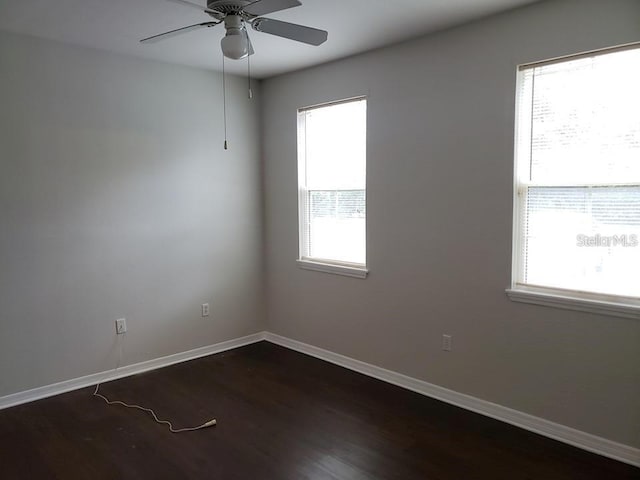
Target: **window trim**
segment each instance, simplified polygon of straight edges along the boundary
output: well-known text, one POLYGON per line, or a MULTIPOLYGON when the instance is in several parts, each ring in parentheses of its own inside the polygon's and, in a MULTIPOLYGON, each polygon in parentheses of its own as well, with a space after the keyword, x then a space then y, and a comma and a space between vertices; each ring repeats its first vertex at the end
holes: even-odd
POLYGON ((640 41, 627 44, 588 51, 576 54, 563 56, 541 61, 521 64, 516 67, 516 105, 514 121, 514 159, 513 188, 512 199, 513 203, 512 230, 511 286, 504 291, 511 301, 551 307, 626 318, 640 319, 640 298, 605 294, 519 283, 520 276, 523 266, 523 259, 521 255, 522 230, 526 207, 521 199, 523 189, 518 174, 522 163, 518 156, 520 131, 519 120, 522 106, 518 98, 522 87, 523 77, 521 72, 527 69, 574 60, 581 58, 631 49, 640 48, 640 41))
POLYGON ((632 297, 624 297, 590 294, 581 297, 578 291, 557 289, 518 284, 511 288, 506 289, 506 293, 511 301, 558 308, 632 319, 640 319, 640 300, 632 297), (626 303, 619 300, 625 299, 626 303))
POLYGON ((549 59, 538 61, 521 64, 517 65, 517 70, 519 71, 534 67, 540 67, 563 62, 575 60, 582 58, 608 53, 613 53, 636 48, 640 46, 640 41, 637 41, 610 47, 599 48, 579 53, 555 57, 549 59))
MULTIPOLYGON (((321 103, 297 109, 297 144, 298 194, 298 257, 296 261, 297 266, 302 269, 334 274, 364 279, 368 276, 367 259, 364 264, 305 256, 306 248, 304 244, 308 236, 302 232, 308 224, 307 217, 307 209, 302 207, 306 202, 307 189, 302 186, 306 184, 306 160, 301 162, 300 151, 306 151, 306 136, 299 135, 302 119, 301 113, 316 109, 360 101, 365 101, 368 113, 368 98, 365 94, 353 97, 321 103)), ((365 182, 365 196, 367 191, 366 180, 365 182)))
POLYGON ((363 279, 367 277, 369 271, 363 264, 350 264, 346 262, 333 262, 329 260, 319 259, 307 257, 296 259, 296 264, 302 269, 340 275, 363 279))

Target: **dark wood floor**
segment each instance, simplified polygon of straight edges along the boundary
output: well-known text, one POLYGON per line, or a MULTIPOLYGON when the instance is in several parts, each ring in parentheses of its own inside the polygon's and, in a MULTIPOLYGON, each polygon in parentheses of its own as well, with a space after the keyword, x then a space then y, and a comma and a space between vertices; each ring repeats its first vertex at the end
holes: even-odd
POLYGON ((172 434, 142 412, 110 405, 92 396, 92 387, 0 411, 0 478, 13 479, 304 479, 546 479, 640 479, 640 470, 428 398, 265 342, 250 346, 105 384, 101 390, 109 396, 155 408, 159 416, 172 419, 177 428, 201 423, 215 416, 218 426, 191 433, 172 434))

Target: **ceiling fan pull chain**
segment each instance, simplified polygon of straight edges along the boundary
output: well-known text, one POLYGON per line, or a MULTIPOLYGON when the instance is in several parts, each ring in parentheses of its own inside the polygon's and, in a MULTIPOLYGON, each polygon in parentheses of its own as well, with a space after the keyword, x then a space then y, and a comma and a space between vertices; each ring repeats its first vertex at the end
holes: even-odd
POLYGON ((224 134, 224 149, 226 150, 228 149, 227 138, 227 128, 226 105, 226 84, 225 75, 226 77, 225 68, 225 58, 223 53, 222 58, 222 66, 223 88, 223 112, 224 134))
POLYGON ((247 55, 247 66, 248 76, 247 74, 248 80, 248 98, 252 100, 253 96, 251 86, 251 74, 250 59, 251 55, 247 55))

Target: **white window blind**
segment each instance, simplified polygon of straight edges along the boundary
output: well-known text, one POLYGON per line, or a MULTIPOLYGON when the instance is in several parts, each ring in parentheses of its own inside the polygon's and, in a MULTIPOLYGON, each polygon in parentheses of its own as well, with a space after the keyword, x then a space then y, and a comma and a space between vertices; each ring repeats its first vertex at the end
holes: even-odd
POLYGON ((298 110, 298 124, 300 244, 300 258, 339 264, 364 266, 366 262, 366 99, 358 99, 298 110))
POLYGON ((514 238, 514 288, 525 287, 571 291, 584 298, 625 297, 632 299, 640 297, 640 122, 640 47, 603 51, 588 56, 526 67, 519 71, 516 152, 516 219, 514 238))

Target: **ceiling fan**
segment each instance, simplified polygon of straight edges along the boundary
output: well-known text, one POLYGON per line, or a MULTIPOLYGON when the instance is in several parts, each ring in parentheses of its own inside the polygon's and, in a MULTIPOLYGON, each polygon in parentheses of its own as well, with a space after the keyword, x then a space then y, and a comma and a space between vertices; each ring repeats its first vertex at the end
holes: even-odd
POLYGON ((166 0, 182 5, 200 10, 208 14, 213 20, 180 28, 142 39, 140 43, 152 43, 185 33, 204 28, 209 28, 224 22, 226 33, 221 42, 222 51, 224 56, 235 60, 244 58, 254 53, 246 28, 247 23, 256 31, 281 37, 316 46, 326 42, 328 35, 327 31, 263 17, 263 15, 299 6, 301 2, 297 0, 206 0, 206 7, 187 0, 166 0))

